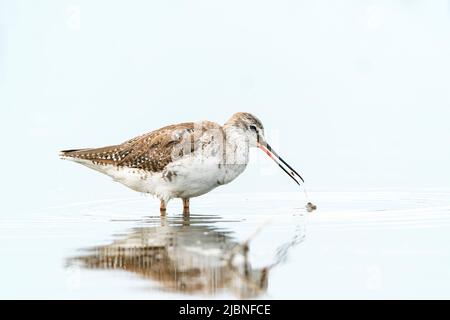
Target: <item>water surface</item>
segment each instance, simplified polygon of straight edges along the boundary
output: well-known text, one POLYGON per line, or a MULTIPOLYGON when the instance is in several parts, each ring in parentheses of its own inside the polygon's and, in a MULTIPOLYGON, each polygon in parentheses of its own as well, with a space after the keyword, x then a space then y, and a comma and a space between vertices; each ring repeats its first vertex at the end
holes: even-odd
POLYGON ((320 209, 312 213, 305 212, 303 198, 297 193, 263 194, 213 194, 194 201, 190 217, 183 216, 177 203, 171 206, 166 217, 159 217, 157 201, 144 197, 115 199, 73 204, 0 219, 0 254, 5 258, 1 266, 0 298, 126 298, 135 299, 274 298, 450 298, 450 196, 445 192, 317 192, 310 195, 320 209))

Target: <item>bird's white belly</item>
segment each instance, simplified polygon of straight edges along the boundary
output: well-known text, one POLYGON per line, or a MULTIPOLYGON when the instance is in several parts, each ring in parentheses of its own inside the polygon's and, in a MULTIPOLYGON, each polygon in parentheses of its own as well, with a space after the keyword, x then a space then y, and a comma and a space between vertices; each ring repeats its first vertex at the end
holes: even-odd
POLYGON ((188 198, 200 196, 208 192, 221 185, 226 184, 232 181, 245 170, 246 164, 232 165, 224 165, 221 158, 217 157, 197 157, 193 155, 192 156, 184 157, 169 164, 163 172, 153 173, 144 170, 124 167, 118 167, 110 165, 98 165, 89 160, 73 159, 73 160, 111 177, 116 181, 138 192, 149 193, 157 197, 162 200, 168 201, 172 198, 188 198))
POLYGON ((217 157, 200 158, 193 156, 180 159, 168 165, 161 176, 162 180, 158 189, 159 193, 165 193, 170 194, 170 198, 188 198, 200 196, 210 191, 219 186, 230 182, 236 178, 244 170, 246 165, 233 166, 221 164, 222 159, 217 157), (165 192, 160 189, 166 189, 165 192))

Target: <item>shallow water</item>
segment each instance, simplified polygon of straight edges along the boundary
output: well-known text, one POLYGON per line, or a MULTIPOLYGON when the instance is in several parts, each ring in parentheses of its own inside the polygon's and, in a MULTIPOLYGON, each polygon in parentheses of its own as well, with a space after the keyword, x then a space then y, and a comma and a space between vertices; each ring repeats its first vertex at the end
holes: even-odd
POLYGON ((192 201, 191 217, 182 217, 180 204, 172 203, 165 218, 159 217, 157 201, 144 197, 128 198, 72 204, 11 217, 3 216, 0 221, 0 253, 3 258, 0 268, 0 298, 119 298, 142 299, 267 298, 271 299, 326 298, 450 298, 450 192, 316 192, 309 195, 319 209, 312 213, 306 213, 303 197, 297 193, 263 194, 212 194, 192 201))

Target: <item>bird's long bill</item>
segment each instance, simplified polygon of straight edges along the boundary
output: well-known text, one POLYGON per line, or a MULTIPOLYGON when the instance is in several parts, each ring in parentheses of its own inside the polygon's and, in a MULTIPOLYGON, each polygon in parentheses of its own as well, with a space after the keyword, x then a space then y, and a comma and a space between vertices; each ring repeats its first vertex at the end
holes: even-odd
POLYGON ((304 179, 287 163, 272 149, 268 143, 264 141, 260 141, 258 144, 258 147, 267 154, 270 158, 276 162, 283 171, 287 174, 299 185, 300 185, 300 181, 304 183, 304 179))

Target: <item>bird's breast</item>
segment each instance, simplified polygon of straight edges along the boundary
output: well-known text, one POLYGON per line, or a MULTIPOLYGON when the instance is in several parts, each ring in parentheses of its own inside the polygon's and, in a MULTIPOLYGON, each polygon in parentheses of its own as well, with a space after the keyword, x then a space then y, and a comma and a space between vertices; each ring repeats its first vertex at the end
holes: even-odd
POLYGON ((246 164, 223 164, 219 166, 220 168, 218 172, 217 182, 219 185, 223 185, 229 183, 235 179, 245 170, 246 166, 246 164))

